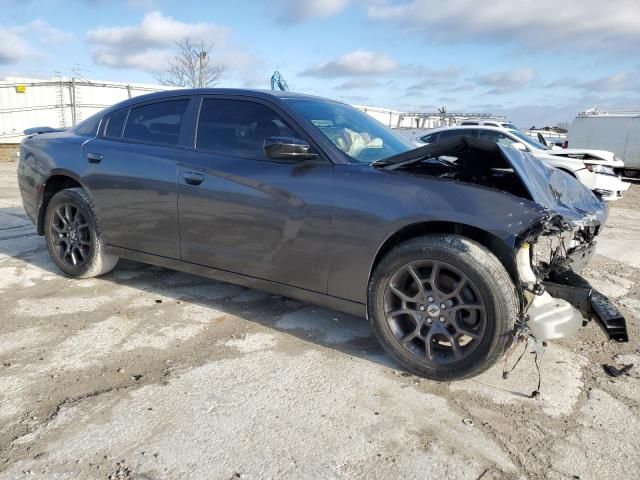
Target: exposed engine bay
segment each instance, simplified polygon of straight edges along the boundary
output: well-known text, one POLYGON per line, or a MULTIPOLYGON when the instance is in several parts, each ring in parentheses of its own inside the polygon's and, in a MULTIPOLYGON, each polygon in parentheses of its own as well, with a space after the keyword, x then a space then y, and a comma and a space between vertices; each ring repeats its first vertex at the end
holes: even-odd
POLYGON ((505 157, 499 147, 494 142, 474 141, 467 139, 461 139, 423 147, 431 149, 418 162, 411 160, 392 165, 386 168, 393 169, 411 170, 411 173, 433 176, 486 186, 531 200, 531 196, 517 173, 505 157))

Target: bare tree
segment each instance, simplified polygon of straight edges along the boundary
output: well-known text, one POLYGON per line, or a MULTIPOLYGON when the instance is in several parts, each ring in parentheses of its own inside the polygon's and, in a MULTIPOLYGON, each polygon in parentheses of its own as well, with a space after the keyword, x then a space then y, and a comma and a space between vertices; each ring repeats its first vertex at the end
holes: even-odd
POLYGON ((156 79, 163 85, 182 87, 202 88, 216 85, 224 73, 224 68, 221 64, 213 62, 210 56, 211 46, 205 47, 203 40, 194 41, 189 37, 185 37, 181 40, 176 42, 177 49, 177 53, 172 61, 170 62, 164 75, 157 76, 156 79))

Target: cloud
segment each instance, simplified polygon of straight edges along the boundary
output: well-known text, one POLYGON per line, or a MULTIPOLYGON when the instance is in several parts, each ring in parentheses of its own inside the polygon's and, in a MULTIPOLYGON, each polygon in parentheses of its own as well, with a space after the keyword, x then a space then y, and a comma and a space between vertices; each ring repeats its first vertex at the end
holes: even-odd
POLYGON ((634 93, 640 91, 640 71, 628 71, 626 72, 619 72, 589 80, 580 80, 575 77, 564 77, 551 81, 545 85, 545 89, 564 88, 583 91, 585 93, 602 94, 628 92, 634 93))
POLYGON ((577 85, 578 81, 575 77, 563 77, 554 80, 546 84, 544 88, 553 89, 557 88, 574 87, 577 85))
POLYGON ((621 92, 631 92, 635 93, 640 91, 640 72, 637 71, 633 72, 620 72, 611 75, 577 83, 576 87, 588 92, 600 93, 621 92))
POLYGON ((155 11, 146 14, 140 24, 132 26, 101 27, 91 30, 87 33, 87 40, 103 49, 110 49, 120 53, 130 50, 160 49, 170 47, 176 42, 187 36, 193 39, 200 39, 206 43, 218 43, 225 39, 229 32, 227 28, 212 23, 200 22, 191 24, 178 21, 168 16, 163 16, 161 12, 155 11))
POLYGON ((211 56, 228 70, 239 70, 250 68, 253 62, 259 62, 253 55, 231 44, 230 40, 231 32, 228 28, 214 23, 206 22, 185 23, 156 11, 145 14, 141 22, 137 25, 108 27, 102 26, 87 32, 87 40, 94 45, 93 58, 96 63, 114 68, 127 68, 140 69, 152 73, 159 73, 165 71, 168 64, 175 55, 175 43, 188 36, 195 42, 202 41, 206 47, 212 46, 211 56))
POLYGON ((8 28, 0 28, 0 65, 4 65, 18 63, 24 60, 31 60, 43 56, 42 52, 32 45, 35 44, 40 47, 44 47, 57 46, 70 40, 72 35, 59 29, 53 27, 41 19, 36 19, 29 23, 8 28))
POLYGON ((0 65, 4 65, 16 63, 25 58, 32 56, 34 52, 26 42, 11 29, 2 29, 0 32, 0 65))
POLYGON ((301 75, 325 78, 330 78, 350 76, 363 76, 385 74, 397 69, 399 65, 394 59, 387 54, 374 52, 360 49, 347 53, 336 59, 328 62, 308 69, 302 72, 301 75))
POLYGON ((277 0, 276 5, 278 10, 277 21, 284 24, 291 23, 297 23, 314 18, 326 18, 338 14, 349 4, 351 0, 277 0))
POLYGON ((409 95, 432 89, 435 87, 448 86, 447 90, 453 88, 464 72, 464 68, 457 66, 449 66, 441 68, 431 68, 411 65, 403 68, 407 74, 413 78, 419 78, 418 82, 411 85, 406 89, 409 95))
POLYGON ((19 26, 14 29, 17 33, 25 34, 30 38, 37 39, 39 43, 49 46, 59 46, 72 40, 73 34, 54 27, 41 19, 37 19, 25 25, 19 26))
POLYGON ((502 72, 495 72, 479 76, 476 79, 477 84, 481 86, 493 87, 487 94, 494 94, 499 95, 519 90, 528 85, 533 78, 535 74, 534 70, 530 68, 518 69, 502 72))
POLYGON ((619 0, 613 3, 596 0, 569 1, 558 4, 557 0, 532 0, 516 2, 512 0, 497 0, 479 3, 474 0, 448 0, 444 2, 433 0, 412 0, 401 3, 392 3, 387 0, 376 0, 369 3, 368 14, 371 19, 398 24, 410 33, 420 32, 433 41, 444 42, 515 42, 532 49, 552 48, 558 50, 578 49, 584 51, 635 51, 640 41, 640 10, 637 0, 619 0))
POLYGON ((337 89, 347 90, 373 88, 383 86, 380 82, 374 79, 368 78, 355 78, 345 82, 337 87, 337 89))

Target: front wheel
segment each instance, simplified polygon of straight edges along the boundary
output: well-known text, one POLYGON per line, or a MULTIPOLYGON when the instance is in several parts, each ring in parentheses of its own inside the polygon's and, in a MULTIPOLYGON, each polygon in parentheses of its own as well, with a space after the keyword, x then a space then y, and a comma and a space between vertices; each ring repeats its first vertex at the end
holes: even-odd
POLYGON ((81 188, 74 188, 61 191, 55 194, 48 204, 45 216, 45 236, 48 249, 56 265, 67 275, 79 278, 88 278, 104 274, 112 270, 118 261, 118 257, 105 253, 93 205, 85 191, 81 188))
POLYGON ((494 255, 483 246, 467 238, 455 235, 431 235, 413 239, 399 245, 389 252, 375 269, 369 284, 368 313, 378 339, 388 353, 406 369, 418 375, 437 380, 450 380, 471 377, 485 370, 498 361, 511 343, 513 327, 518 311, 518 302, 513 282, 504 267, 494 255))

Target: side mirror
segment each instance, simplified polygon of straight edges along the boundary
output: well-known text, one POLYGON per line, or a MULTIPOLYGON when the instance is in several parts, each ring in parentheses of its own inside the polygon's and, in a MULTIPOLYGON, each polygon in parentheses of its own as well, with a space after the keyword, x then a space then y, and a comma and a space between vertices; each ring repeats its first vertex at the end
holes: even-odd
POLYGON ((544 146, 549 147, 549 145, 546 139, 542 134, 538 132, 537 135, 537 136, 539 143, 543 144, 544 146))
POLYGON ((511 148, 513 148, 522 151, 526 151, 528 150, 526 146, 522 143, 518 142, 515 142, 511 144, 511 148))
POLYGON ((289 137, 269 137, 264 142, 263 150, 266 156, 273 159, 296 160, 303 160, 314 159, 318 157, 318 154, 312 151, 310 145, 303 140, 289 137))

